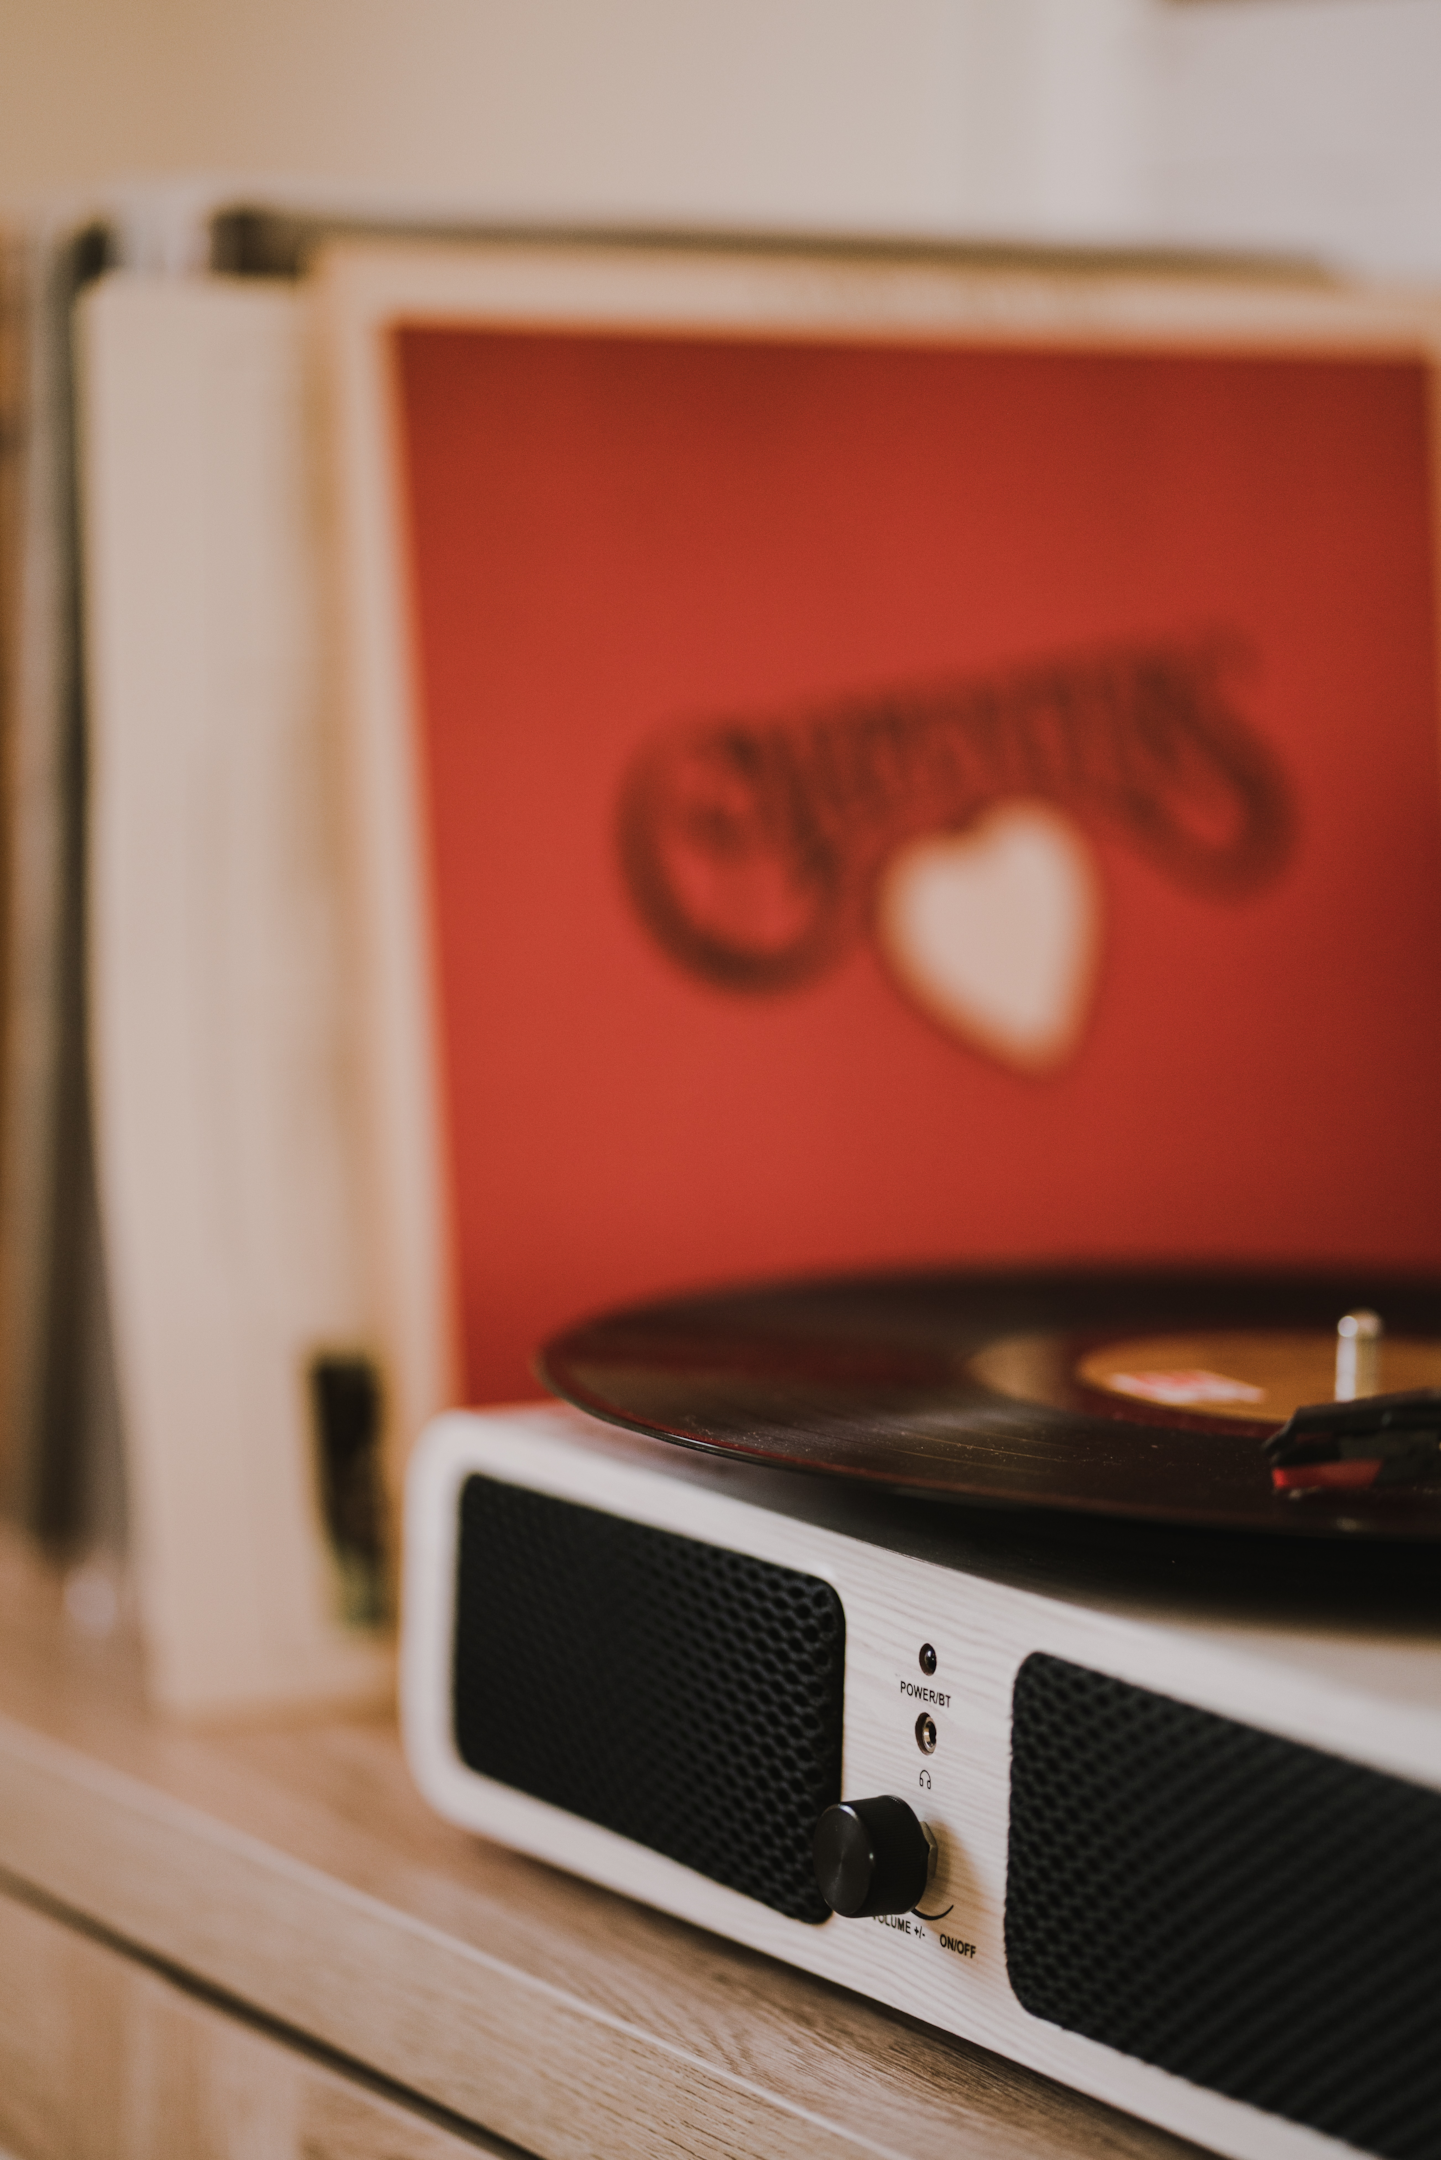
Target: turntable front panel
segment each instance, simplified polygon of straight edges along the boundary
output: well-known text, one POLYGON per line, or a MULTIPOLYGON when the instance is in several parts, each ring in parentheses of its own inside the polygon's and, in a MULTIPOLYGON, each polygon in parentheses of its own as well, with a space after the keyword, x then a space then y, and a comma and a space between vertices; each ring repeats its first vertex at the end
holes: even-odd
MULTIPOLYGON (((1437 1885, 1423 1853, 1441 1815, 1441 1647, 1425 1570, 1365 1551, 1314 1608, 1306 1630, 1275 1580, 1280 1559, 1254 1540, 1253 1565, 1206 1569, 1203 1539, 1157 1548, 1149 1572, 1082 1564, 1092 1536, 987 1535, 988 1517, 938 1530, 925 1506, 848 1508, 832 1483, 769 1477, 639 1441, 555 1407, 451 1415, 430 1429, 411 1477, 403 1693, 407 1749, 422 1792, 452 1820, 830 1979, 1243 2160, 1328 2160, 1349 2127, 1370 2151, 1429 2160, 1440 2116, 1431 2003, 1437 1885), (459 1754, 454 1667, 461 1495, 476 1474, 606 1519, 779 1567, 832 1587, 845 1620, 843 1794, 902 1796, 933 1829, 941 1854, 920 1912, 873 1919, 796 1919, 669 1856, 661 1794, 686 1828, 685 1774, 721 1731, 765 1791, 809 1734, 791 1735, 805 1695, 780 1660, 767 1690, 727 1695, 716 1657, 678 1655, 655 1686, 653 1659, 618 1659, 605 1684, 619 1698, 616 1723, 648 1720, 666 1772, 642 1796, 662 1817, 648 1844, 539 1797, 535 1780, 481 1776, 459 1754), (1038 1666, 1082 1686, 1073 1717, 1014 1722, 1038 1666), (1292 1994, 1273 1986, 1302 1937, 1314 1953, 1292 1994), (1068 2029, 1079 1971, 1088 2032, 1068 2029), (1167 1727, 1148 1760, 1145 1726, 1159 1717, 1167 1727), (1424 1866, 1410 1890, 1419 1814, 1424 1866), (1014 1787, 1015 1747, 1023 1747, 1021 1802, 1014 1787)), ((515 1593, 535 1600, 533 1632, 514 1624, 513 1688, 521 1754, 566 1762, 569 1690, 594 1663, 593 1641, 568 1654, 565 1629, 612 1630, 617 1612, 604 1600, 573 1610, 566 1584, 532 1564, 515 1593), (529 1662, 535 1642, 548 1647, 543 1691, 529 1662)))

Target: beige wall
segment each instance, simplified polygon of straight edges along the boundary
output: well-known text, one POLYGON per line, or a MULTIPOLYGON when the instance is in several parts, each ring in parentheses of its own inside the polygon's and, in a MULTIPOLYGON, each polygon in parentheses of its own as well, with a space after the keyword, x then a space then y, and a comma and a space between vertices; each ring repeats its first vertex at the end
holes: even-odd
POLYGON ((1148 238, 1303 247, 1381 266, 1441 274, 1441 0, 0 0, 0 199, 153 174, 246 176, 499 214, 1076 238, 1148 238))
POLYGON ((1166 5, 1154 9, 1160 31, 1147 84, 1151 138, 1147 170, 1148 213, 1159 227, 1181 238, 1225 235, 1244 244, 1291 243, 1386 272, 1441 277, 1441 4, 1436 0, 1195 0, 1166 5))
POLYGON ((962 8, 943 0, 530 0, 4 0, 0 18, 0 190, 7 192, 151 172, 243 172, 364 186, 525 212, 927 226, 955 210, 957 183, 954 114, 962 8))

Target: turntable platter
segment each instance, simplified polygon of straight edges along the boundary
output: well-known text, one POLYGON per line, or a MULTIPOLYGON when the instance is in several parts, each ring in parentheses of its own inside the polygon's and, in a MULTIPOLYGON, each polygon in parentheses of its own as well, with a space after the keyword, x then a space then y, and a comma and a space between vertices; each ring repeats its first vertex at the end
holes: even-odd
POLYGON ((1277 1492, 1262 1448, 1300 1403, 1330 1398, 1338 1316, 1362 1304, 1385 1314, 1384 1389, 1441 1386, 1441 1283, 1368 1277, 1017 1271, 855 1277, 722 1292, 630 1308, 568 1329, 545 1346, 538 1369, 555 1392, 600 1417, 692 1448, 946 1499, 1299 1534, 1441 1539, 1441 1477, 1377 1490, 1277 1492))

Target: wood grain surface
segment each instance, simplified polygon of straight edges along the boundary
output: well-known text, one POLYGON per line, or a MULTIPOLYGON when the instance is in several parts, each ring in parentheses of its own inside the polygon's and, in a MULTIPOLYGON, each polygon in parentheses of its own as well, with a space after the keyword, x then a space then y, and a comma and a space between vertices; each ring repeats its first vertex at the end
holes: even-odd
POLYGON ((0 2138, 18 2160, 154 2160, 163 2153, 189 2160, 464 2160, 505 2150, 478 2133, 451 2130, 176 1985, 135 1959, 13 1897, 0 1895, 0 2138))
POLYGON ((318 2047, 545 2160, 653 2155, 935 2155, 1159 2157, 1194 2150, 1117 2112, 816 1980, 464 1834, 433 1817, 414 1794, 388 1717, 205 1733, 164 1726, 144 1710, 138 1659, 125 1633, 92 1641, 67 1624, 57 1582, 18 1551, 0 1555, 0 1864, 11 1881, 318 2047))

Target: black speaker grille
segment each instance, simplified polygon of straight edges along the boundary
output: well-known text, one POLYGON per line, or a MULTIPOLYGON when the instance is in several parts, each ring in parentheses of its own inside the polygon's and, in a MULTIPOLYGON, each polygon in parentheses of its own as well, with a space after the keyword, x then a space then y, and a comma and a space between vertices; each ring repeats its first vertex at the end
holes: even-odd
POLYGON ((455 1739, 461 1758, 475 1771, 606 1827, 789 1916, 814 1923, 830 1917, 813 1875, 812 1842, 820 1812, 840 1798, 845 1629, 842 1603, 828 1584, 795 1571, 476 1475, 462 1492, 454 1669, 455 1739))
POLYGON ((1032 1655, 1020 1668, 1014 1694, 1005 1941, 1010 1984, 1027 2011, 1185 2078, 1392 2160, 1434 2160, 1441 2151, 1441 1795, 1048 1656, 1032 1655))

